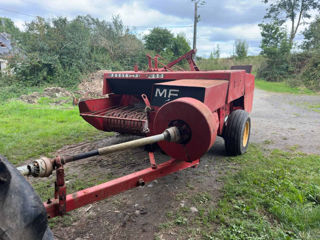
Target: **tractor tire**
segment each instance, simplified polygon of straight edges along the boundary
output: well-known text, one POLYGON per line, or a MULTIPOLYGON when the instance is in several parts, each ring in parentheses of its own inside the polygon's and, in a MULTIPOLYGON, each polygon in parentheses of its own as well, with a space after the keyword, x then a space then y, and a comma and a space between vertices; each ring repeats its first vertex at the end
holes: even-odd
POLYGON ((36 239, 46 240, 53 239, 53 235, 48 225, 48 223, 46 211, 40 198, 35 192, 32 187, 18 171, 15 167, 10 164, 7 159, 0 155, 0 240, 16 240, 20 239, 31 240, 38 240, 36 239))
POLYGON ((225 148, 228 155, 237 156, 235 155, 240 155, 246 152, 248 147, 250 137, 251 125, 251 120, 248 113, 246 111, 242 110, 234 110, 228 117, 225 127, 223 136, 225 141, 225 148))

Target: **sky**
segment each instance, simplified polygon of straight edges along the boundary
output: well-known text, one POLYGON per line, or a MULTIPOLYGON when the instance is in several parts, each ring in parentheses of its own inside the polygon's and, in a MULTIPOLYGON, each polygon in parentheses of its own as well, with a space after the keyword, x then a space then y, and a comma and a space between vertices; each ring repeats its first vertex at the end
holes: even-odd
MULTIPOLYGON (((20 29, 23 29, 24 23, 32 21, 37 15, 46 18, 51 18, 61 16, 71 19, 78 15, 85 15, 89 14, 102 20, 111 21, 112 17, 119 15, 125 25, 129 27, 138 37, 142 39, 143 35, 148 33, 153 27, 161 27, 169 29, 172 33, 185 35, 192 47, 194 3, 190 0, 44 0, 40 1, 30 0, 0 0, 0 16, 11 18, 20 29)), ((248 51, 248 55, 257 55, 261 50, 259 47, 261 39, 260 31, 258 24, 262 22, 266 7, 262 0, 206 0, 205 5, 199 7, 200 20, 198 24, 197 45, 197 55, 207 57, 219 46, 222 57, 227 57, 233 54, 234 50, 234 41, 237 39, 246 40, 249 46, 248 51)))

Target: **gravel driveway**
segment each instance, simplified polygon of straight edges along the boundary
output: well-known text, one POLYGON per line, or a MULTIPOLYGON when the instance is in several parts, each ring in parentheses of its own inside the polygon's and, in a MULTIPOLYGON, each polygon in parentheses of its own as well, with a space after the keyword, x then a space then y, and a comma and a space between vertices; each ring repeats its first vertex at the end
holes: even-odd
POLYGON ((298 95, 266 92, 262 90, 256 89, 254 99, 254 107, 251 115, 252 125, 252 129, 251 142, 260 143, 265 143, 265 146, 269 148, 277 148, 285 150, 294 149, 302 152, 320 154, 320 109, 312 109, 311 106, 320 105, 320 96, 298 95))

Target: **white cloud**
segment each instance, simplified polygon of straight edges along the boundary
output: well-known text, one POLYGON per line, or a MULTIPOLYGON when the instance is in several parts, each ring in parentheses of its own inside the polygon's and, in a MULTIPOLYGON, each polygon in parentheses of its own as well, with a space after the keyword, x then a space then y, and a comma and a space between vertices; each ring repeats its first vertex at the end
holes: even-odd
POLYGON ((22 31, 25 29, 25 21, 20 19, 12 19, 17 27, 22 31))
POLYGON ((152 9, 147 9, 142 3, 137 1, 138 2, 132 2, 123 5, 114 12, 119 15, 125 24, 129 26, 157 26, 170 25, 174 24, 175 25, 184 24, 187 20, 185 19, 172 16, 168 16, 163 14, 156 10, 152 9))
MULTIPOLYGON (((175 9, 171 9, 169 14, 166 12, 163 4, 158 4, 156 8, 149 4, 148 0, 82 0, 45 0, 41 1, 33 0, 1 0, 4 9, 6 7, 13 9, 22 14, 11 12, 9 15, 20 29, 23 29, 24 21, 29 21, 34 18, 23 15, 23 13, 35 16, 49 17, 64 16, 69 19, 78 15, 84 15, 89 14, 100 19, 110 21, 112 16, 119 15, 125 25, 129 26, 140 38, 152 28, 158 26, 167 28, 172 32, 176 34, 183 33, 192 46, 193 32, 192 11, 184 14, 174 14, 175 9)), ((205 6, 199 9, 204 18, 199 24, 198 29, 197 41, 198 55, 204 56, 208 56, 215 46, 219 44, 221 50, 222 56, 228 56, 232 54, 233 50, 233 43, 235 39, 244 39, 248 41, 260 40, 260 31, 257 24, 240 24, 236 21, 225 26, 216 27, 214 25, 208 25, 210 15, 215 15, 214 9, 210 10, 212 8, 229 9, 240 16, 247 12, 248 6, 261 6, 261 2, 254 0, 228 0, 214 3, 210 2, 205 6), (201 25, 206 22, 206 25, 201 25)), ((175 0, 176 7, 181 5, 181 9, 187 7, 192 8, 192 4, 187 6, 186 0, 175 0)), ((256 46, 252 46, 251 53, 257 53, 256 46)), ((234 16, 230 16, 229 20, 233 22, 234 16)), ((229 16, 223 16, 222 22, 229 16)), ((246 17, 252 15, 248 11, 246 17)), ((254 13, 251 17, 255 18, 254 13)), ((220 16, 222 13, 216 13, 220 16)))

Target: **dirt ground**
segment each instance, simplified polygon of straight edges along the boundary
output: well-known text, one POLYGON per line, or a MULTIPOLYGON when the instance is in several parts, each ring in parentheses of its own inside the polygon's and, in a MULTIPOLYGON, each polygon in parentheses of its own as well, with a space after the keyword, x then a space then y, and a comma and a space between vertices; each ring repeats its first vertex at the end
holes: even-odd
MULTIPOLYGON (((233 171, 238 167, 225 159, 223 139, 218 138, 212 149, 202 157, 200 165, 196 168, 192 168, 164 177, 144 186, 120 194, 103 201, 86 206, 71 213, 72 223, 68 224, 59 220, 53 229, 56 239, 141 239, 154 239, 156 235, 160 239, 179 239, 175 232, 160 230, 159 225, 167 220, 167 213, 184 204, 188 209, 193 207, 192 202, 183 202, 178 198, 179 194, 191 194, 204 191, 208 192, 216 204, 220 196, 223 184, 219 179, 228 171, 233 171)), ((303 152, 320 154, 320 113, 309 109, 310 104, 320 104, 320 96, 311 96, 271 93, 256 89, 255 92, 254 107, 251 117, 252 121, 251 142, 262 144, 268 148, 278 148, 286 150, 295 149, 303 152)), ((110 155, 96 157, 76 163, 72 163, 66 167, 67 174, 72 174, 83 172, 82 178, 102 173, 107 175, 120 176, 142 169, 148 166, 147 152, 140 148, 110 155)), ((131 137, 115 136, 100 140, 70 146, 66 146, 58 151, 57 154, 65 154, 76 153, 127 140, 131 137)), ((168 157, 156 151, 156 158, 158 162, 165 161, 168 157)))

